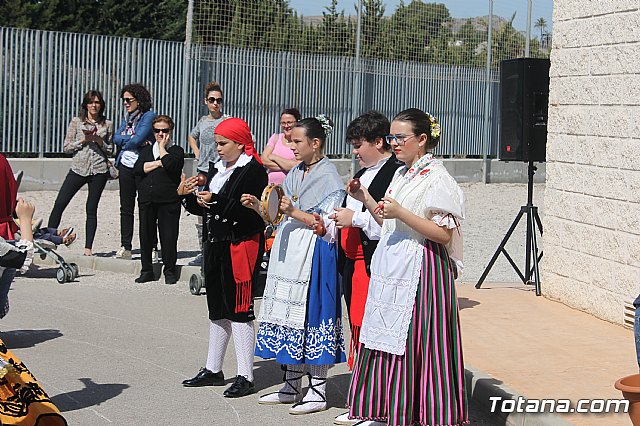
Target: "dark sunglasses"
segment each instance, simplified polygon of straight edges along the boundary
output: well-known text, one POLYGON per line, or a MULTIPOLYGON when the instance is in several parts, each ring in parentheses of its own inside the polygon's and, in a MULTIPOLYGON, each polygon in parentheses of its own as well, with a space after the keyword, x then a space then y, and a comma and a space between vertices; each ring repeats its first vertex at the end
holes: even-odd
POLYGON ((131 98, 123 97, 122 100, 123 103, 131 103, 136 100, 135 98, 131 98))
POLYGON ((222 104, 223 102, 223 98, 221 98, 209 97, 208 99, 207 97, 207 102, 210 103, 215 103, 222 104))
POLYGON ((153 128, 153 132, 157 134, 160 133, 165 133, 167 134, 171 132, 171 129, 169 128, 153 128))

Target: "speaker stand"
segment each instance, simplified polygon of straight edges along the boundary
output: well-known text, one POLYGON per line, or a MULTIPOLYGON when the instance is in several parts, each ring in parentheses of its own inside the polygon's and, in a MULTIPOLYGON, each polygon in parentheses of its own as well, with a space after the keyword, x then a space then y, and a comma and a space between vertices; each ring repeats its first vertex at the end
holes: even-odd
POLYGON ((539 268, 539 263, 543 256, 543 252, 538 253, 538 248, 536 231, 536 227, 542 236, 543 229, 541 221, 538 214, 538 208, 533 205, 533 187, 534 175, 537 168, 533 163, 533 161, 529 161, 528 172, 528 195, 527 204, 521 207, 519 212, 487 266, 475 287, 479 289, 500 254, 504 254, 507 259, 525 285, 535 285, 535 291, 537 296, 541 296, 539 268), (508 253, 505 247, 507 243, 517 226, 523 216, 526 216, 527 222, 525 256, 525 274, 523 274, 508 253))

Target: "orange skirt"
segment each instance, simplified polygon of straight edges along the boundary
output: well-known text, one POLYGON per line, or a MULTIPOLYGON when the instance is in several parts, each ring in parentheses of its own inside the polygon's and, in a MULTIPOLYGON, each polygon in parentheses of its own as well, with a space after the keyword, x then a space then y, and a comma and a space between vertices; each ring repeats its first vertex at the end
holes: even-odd
POLYGON ((5 345, 0 339, 0 425, 40 426, 67 426, 66 420, 61 415, 59 411, 24 364, 5 345))

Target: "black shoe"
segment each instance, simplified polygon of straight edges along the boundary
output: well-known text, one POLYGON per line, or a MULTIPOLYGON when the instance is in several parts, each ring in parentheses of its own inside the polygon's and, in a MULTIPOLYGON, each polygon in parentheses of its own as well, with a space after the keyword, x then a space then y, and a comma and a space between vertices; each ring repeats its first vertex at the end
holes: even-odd
POLYGON ((151 272, 145 272, 147 273, 143 273, 137 278, 135 280, 136 283, 143 283, 152 281, 156 281, 155 275, 151 272))
POLYGON ((244 376, 238 375, 235 380, 233 384, 223 392, 224 397, 232 398, 236 398, 244 396, 255 392, 255 390, 253 382, 248 381, 244 376))
POLYGON ((206 368, 201 368, 197 375, 191 379, 187 379, 182 382, 183 386, 188 387, 215 386, 220 386, 224 385, 224 375, 222 371, 215 373, 211 371, 206 368))
POLYGON ((175 275, 173 274, 165 274, 165 284, 175 284, 177 283, 177 279, 175 275))

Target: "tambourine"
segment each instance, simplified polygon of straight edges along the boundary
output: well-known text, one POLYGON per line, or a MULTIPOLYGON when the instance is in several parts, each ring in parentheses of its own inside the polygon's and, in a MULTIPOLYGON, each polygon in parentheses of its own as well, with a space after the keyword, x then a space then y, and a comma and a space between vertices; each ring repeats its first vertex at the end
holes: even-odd
POLYGON ((270 224, 277 225, 283 220, 284 214, 279 209, 280 201, 284 196, 284 189, 279 185, 275 184, 271 184, 265 188, 262 194, 260 204, 260 210, 265 220, 270 224))

